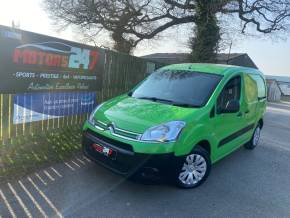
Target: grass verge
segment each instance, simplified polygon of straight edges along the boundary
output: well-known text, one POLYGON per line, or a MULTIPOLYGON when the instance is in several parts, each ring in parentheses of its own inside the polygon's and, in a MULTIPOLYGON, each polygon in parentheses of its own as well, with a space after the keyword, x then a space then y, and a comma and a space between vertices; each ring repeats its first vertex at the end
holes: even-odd
POLYGON ((4 145, 0 145, 0 183, 8 181, 12 179, 19 178, 47 165, 65 160, 70 158, 81 151, 81 126, 70 128, 53 130, 49 132, 43 132, 38 134, 18 137, 13 139, 8 143, 4 145))

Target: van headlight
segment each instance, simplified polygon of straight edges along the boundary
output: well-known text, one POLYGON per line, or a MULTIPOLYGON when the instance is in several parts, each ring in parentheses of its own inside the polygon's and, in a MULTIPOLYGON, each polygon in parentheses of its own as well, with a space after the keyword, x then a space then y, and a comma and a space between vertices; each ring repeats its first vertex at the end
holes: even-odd
POLYGON ((185 122, 181 121, 173 121, 153 127, 150 128, 146 130, 142 136, 140 138, 141 141, 146 141, 165 142, 169 142, 176 141, 181 131, 184 127, 185 126, 185 122))
POLYGON ((95 125, 95 121, 94 118, 95 114, 98 110, 103 104, 104 103, 100 104, 91 112, 91 113, 89 117, 88 122, 93 125, 95 125))

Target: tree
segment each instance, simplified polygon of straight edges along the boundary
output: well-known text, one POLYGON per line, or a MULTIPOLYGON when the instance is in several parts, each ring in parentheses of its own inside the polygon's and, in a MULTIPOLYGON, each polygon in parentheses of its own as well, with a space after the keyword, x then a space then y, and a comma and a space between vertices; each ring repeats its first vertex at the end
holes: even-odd
POLYGON ((221 38, 219 22, 217 17, 221 14, 226 15, 232 15, 227 18, 232 19, 232 22, 238 21, 237 18, 241 21, 241 33, 246 34, 247 27, 253 33, 253 26, 259 33, 267 34, 283 30, 286 30, 289 25, 290 11, 290 4, 289 0, 268 1, 262 0, 238 0, 234 1, 226 0, 196 0, 196 9, 197 19, 196 26, 194 30, 194 37, 190 38, 190 43, 192 50, 192 61, 197 62, 215 62, 216 54, 219 50, 219 45, 221 38))
POLYGON ((114 43, 114 49, 121 52, 131 53, 140 41, 153 38, 159 33, 170 27, 180 24, 192 22, 194 16, 184 13, 180 13, 175 5, 169 5, 165 2, 154 0, 47 0, 42 3, 44 3, 44 7, 56 24, 64 28, 71 25, 75 25, 86 30, 96 32, 97 34, 103 31, 109 32, 114 43))
POLYGON ((247 26, 251 25, 256 28, 257 31, 265 34, 274 32, 276 31, 285 30, 289 27, 290 9, 290 0, 237 0, 235 1, 220 1, 220 4, 217 4, 217 11, 226 14, 236 14, 242 23, 242 27, 241 32, 245 33, 247 26))
POLYGON ((104 0, 98 1, 76 0, 48 0, 44 1, 46 9, 59 26, 64 27, 75 25, 80 27, 84 31, 95 31, 94 37, 102 31, 109 31, 114 42, 114 49, 122 52, 129 53, 136 44, 132 39, 124 34, 126 29, 135 23, 139 16, 141 11, 146 5, 133 5, 128 1, 114 1, 104 0))
POLYGON ((196 0, 196 14, 197 18, 195 24, 194 32, 194 36, 190 40, 190 44, 192 52, 191 51, 192 58, 191 58, 193 62, 216 62, 216 54, 218 50, 219 42, 221 38, 220 35, 220 29, 218 25, 218 21, 215 12, 211 11, 212 5, 212 1, 196 0))
POLYGON ((178 25, 187 23, 194 27, 194 35, 191 40, 192 56, 194 61, 213 61, 218 50, 220 38, 220 28, 219 17, 225 16, 232 20, 241 22, 241 32, 253 31, 253 27, 258 32, 267 34, 279 31, 285 31, 289 26, 290 8, 290 4, 289 0, 46 0, 44 3, 45 7, 52 18, 61 26, 75 25, 84 28, 89 31, 98 30, 95 32, 108 31, 114 43, 114 49, 123 52, 130 53, 137 45, 141 41, 145 39, 152 39, 165 30, 178 25))

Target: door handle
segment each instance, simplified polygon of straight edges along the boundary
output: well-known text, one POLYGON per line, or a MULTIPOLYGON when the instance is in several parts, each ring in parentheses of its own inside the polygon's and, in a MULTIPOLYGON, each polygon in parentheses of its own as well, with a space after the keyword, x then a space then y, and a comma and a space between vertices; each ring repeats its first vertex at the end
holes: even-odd
POLYGON ((247 114, 251 111, 247 110, 246 109, 245 114, 247 114))

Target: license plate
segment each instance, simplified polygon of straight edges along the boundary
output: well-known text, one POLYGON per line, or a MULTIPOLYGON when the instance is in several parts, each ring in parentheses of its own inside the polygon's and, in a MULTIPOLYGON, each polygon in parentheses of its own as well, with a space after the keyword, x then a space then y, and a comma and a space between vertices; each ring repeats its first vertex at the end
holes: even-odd
POLYGON ((112 149, 106 146, 101 145, 96 143, 95 143, 93 144, 92 145, 93 149, 99 153, 103 154, 103 155, 112 159, 115 159, 116 155, 116 151, 115 151, 112 149))

